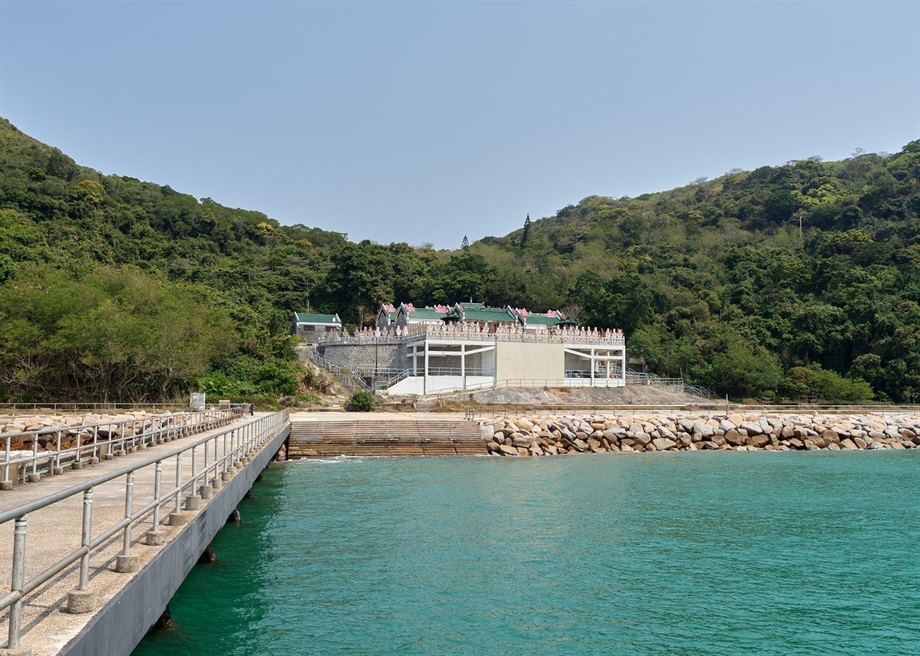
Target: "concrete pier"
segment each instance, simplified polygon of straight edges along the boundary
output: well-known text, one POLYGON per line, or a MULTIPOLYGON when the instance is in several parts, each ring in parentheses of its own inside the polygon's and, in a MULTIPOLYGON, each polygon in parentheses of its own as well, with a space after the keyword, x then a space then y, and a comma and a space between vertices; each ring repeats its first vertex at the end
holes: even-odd
POLYGON ((468 420, 459 414, 405 413, 296 413, 291 416, 292 428, 287 453, 290 458, 319 457, 332 457, 344 455, 363 456, 433 456, 456 455, 487 455, 486 441, 482 438, 477 422, 468 420))
MULTIPOLYGON (((215 471, 201 477, 196 488, 205 487, 212 492, 207 500, 197 496, 198 508, 176 510, 172 502, 161 505, 161 523, 155 527, 148 516, 130 526, 130 554, 126 554, 124 530, 118 530, 93 551, 89 560, 87 590, 78 590, 79 559, 25 597, 22 607, 20 648, 6 651, 10 611, 0 614, 0 654, 128 654, 165 612, 168 602, 264 468, 288 437, 291 425, 287 425, 248 457, 248 463, 218 478, 221 485, 214 487, 215 471), (64 612, 70 602, 72 613, 64 612)), ((86 500, 80 493, 28 513, 25 581, 81 548, 81 520, 86 510, 86 500)), ((0 513, 158 455, 164 453, 248 423, 242 421, 213 431, 191 436, 45 479, 41 482, 0 492, 0 513)), ((94 538, 117 524, 126 514, 126 480, 123 476, 93 487, 91 509, 94 538)), ((14 521, 0 525, 0 589, 10 589, 14 521)), ((137 470, 132 489, 135 513, 154 497, 155 469, 150 466, 137 470)), ((192 470, 192 456, 188 451, 180 457, 186 477, 192 470)), ((202 467, 204 455, 199 451, 196 471, 202 467)), ((163 490, 173 488, 174 478, 168 478, 163 490)), ((176 467, 174 456, 169 463, 176 467)))

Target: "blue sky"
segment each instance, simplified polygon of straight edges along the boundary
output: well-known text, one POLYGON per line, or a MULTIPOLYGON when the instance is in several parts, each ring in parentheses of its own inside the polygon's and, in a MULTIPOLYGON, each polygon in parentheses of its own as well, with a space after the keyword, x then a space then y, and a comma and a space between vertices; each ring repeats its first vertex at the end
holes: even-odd
POLYGON ((590 3, 388 2, 0 2, 0 113, 25 132, 100 171, 142 178, 231 206, 259 210, 285 224, 301 223, 347 233, 350 238, 457 248, 464 236, 502 235, 522 225, 526 214, 541 218, 592 193, 617 197, 673 188, 698 178, 816 155, 840 160, 858 149, 893 152, 920 135, 920 2, 594 2, 590 3))

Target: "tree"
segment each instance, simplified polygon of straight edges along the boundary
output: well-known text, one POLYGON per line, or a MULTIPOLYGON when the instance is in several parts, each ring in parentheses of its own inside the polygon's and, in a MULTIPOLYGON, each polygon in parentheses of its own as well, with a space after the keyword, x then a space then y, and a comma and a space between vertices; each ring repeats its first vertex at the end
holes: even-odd
POLYGON ((531 224, 531 220, 528 212, 525 220, 520 244, 520 248, 523 249, 528 242, 531 224))

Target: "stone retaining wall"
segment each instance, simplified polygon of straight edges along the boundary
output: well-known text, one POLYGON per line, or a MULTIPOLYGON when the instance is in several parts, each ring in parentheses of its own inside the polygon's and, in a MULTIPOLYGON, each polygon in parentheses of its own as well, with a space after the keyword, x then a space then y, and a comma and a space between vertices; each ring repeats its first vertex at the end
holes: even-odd
POLYGON ((751 451, 756 450, 844 450, 911 449, 920 447, 920 416, 884 415, 835 416, 821 415, 740 415, 711 414, 631 417, 611 415, 550 415, 512 418, 498 417, 479 423, 490 454, 506 456, 530 456, 584 453, 719 450, 751 451))
POLYGON ((376 365, 378 369, 388 368, 402 370, 409 367, 405 346, 394 344, 328 344, 320 346, 321 353, 331 364, 351 370, 364 369, 372 369, 376 365))

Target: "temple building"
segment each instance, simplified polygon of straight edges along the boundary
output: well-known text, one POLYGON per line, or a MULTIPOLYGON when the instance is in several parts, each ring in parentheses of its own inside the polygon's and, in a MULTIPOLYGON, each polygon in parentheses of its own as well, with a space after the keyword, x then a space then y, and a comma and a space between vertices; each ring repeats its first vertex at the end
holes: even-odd
POLYGON ((496 387, 618 387, 626 384, 626 352, 624 334, 619 330, 580 327, 557 309, 540 314, 510 307, 494 308, 478 303, 461 303, 417 309, 410 304, 381 306, 374 328, 324 338, 317 344, 315 355, 322 363, 348 369, 365 380, 377 391, 383 390, 392 395, 419 395, 496 387))
POLYGON ((418 309, 410 303, 390 304, 383 304, 378 313, 375 325, 378 329, 385 331, 412 325, 438 325, 456 323, 472 323, 502 325, 515 325, 523 327, 526 332, 534 332, 544 330, 557 326, 574 326, 578 324, 559 310, 550 310, 544 314, 532 313, 527 310, 506 306, 502 308, 490 307, 478 302, 464 302, 451 305, 439 305, 418 309))

